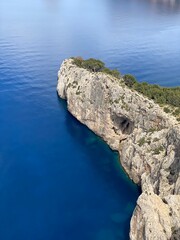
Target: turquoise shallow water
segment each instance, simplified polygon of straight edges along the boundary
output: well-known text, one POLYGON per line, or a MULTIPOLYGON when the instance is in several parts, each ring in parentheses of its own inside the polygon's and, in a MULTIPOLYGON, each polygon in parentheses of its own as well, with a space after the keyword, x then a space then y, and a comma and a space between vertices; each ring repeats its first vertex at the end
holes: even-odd
POLYGON ((93 0, 89 1, 77 0, 50 0, 28 1, 18 0, 14 1, 6 0, 0 0, 0 155, 0 240, 7 240, 107 240, 128 240, 129 222, 140 190, 128 179, 119 164, 117 153, 112 152, 105 143, 73 118, 67 111, 66 103, 58 98, 56 92, 57 72, 63 59, 72 56, 94 57, 102 59, 110 67, 119 69, 123 73, 132 73, 141 81, 146 80, 152 83, 158 83, 165 86, 175 86, 180 84, 180 47, 179 43, 180 29, 180 5, 178 0, 173 2, 142 0, 93 0))

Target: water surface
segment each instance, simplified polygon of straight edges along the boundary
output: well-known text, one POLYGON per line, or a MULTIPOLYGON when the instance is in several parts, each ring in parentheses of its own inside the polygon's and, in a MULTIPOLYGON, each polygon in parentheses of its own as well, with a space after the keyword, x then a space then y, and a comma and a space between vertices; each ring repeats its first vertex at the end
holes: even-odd
POLYGON ((14 1, 6 0, 0 0, 0 155, 0 240, 7 240, 107 240, 128 240, 129 223, 139 192, 138 188, 127 178, 119 164, 117 154, 111 151, 106 144, 78 122, 67 112, 66 103, 58 98, 56 93, 57 71, 63 59, 72 56, 94 57, 102 59, 110 67, 119 69, 123 73, 132 73, 141 81, 145 80, 151 83, 156 83, 166 86, 174 86, 179 85, 180 70, 179 66, 180 58, 180 1, 116 0, 50 0, 28 1, 18 0, 14 1))

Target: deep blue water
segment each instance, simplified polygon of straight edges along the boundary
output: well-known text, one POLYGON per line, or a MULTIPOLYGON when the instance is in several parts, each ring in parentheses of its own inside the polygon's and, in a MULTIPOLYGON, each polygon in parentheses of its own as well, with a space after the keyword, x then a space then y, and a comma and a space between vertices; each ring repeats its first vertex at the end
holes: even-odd
POLYGON ((117 154, 111 151, 106 144, 78 122, 67 112, 66 103, 58 98, 56 93, 57 71, 63 59, 72 56, 94 57, 99 58, 106 62, 108 67, 117 68, 123 73, 132 73, 141 81, 145 80, 152 83, 158 83, 165 86, 173 86, 180 85, 180 1, 122 0, 36 0, 28 1, 18 0, 14 1, 6 0, 0 0, 0 137, 0 240, 128 240, 129 221, 140 190, 129 180, 120 167, 117 154))

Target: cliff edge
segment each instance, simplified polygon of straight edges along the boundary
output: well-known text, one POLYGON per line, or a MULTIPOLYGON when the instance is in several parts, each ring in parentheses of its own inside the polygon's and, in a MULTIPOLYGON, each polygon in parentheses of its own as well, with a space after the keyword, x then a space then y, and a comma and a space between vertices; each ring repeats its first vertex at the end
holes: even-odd
POLYGON ((72 59, 67 59, 62 64, 58 74, 58 80, 57 91, 60 97, 67 100, 68 110, 81 122, 106 141, 111 148, 119 152, 121 164, 131 179, 136 183, 141 185, 142 193, 138 199, 130 224, 130 240, 147 240, 170 240, 180 239, 180 125, 176 118, 164 112, 160 106, 137 92, 125 86, 122 79, 118 79, 110 75, 100 72, 95 73, 79 67, 74 64, 72 59))

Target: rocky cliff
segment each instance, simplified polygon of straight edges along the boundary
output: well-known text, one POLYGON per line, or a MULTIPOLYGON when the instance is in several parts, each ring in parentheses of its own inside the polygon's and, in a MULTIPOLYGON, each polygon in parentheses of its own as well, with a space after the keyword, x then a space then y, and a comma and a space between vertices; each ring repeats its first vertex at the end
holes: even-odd
POLYGON ((135 240, 147 239, 152 240, 180 239, 180 138, 180 125, 173 116, 166 114, 161 107, 142 95, 126 87, 122 79, 118 79, 104 73, 93 73, 77 66, 73 64, 73 59, 68 59, 63 62, 58 73, 58 84, 57 89, 58 93, 61 98, 67 99, 68 109, 77 119, 88 127, 107 142, 111 148, 119 152, 121 164, 131 179, 136 183, 141 185, 142 193, 139 198, 131 220, 130 239, 135 240))

